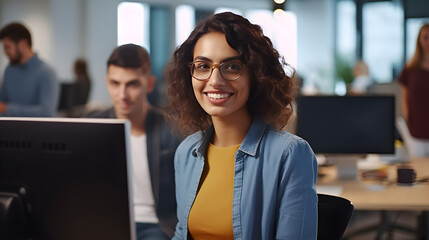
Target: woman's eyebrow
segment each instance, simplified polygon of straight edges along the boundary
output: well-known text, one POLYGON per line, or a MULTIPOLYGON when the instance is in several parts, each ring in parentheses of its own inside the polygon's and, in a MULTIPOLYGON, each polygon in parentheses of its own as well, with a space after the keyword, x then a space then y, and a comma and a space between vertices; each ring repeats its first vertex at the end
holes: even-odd
POLYGON ((232 56, 234 57, 229 57, 222 60, 222 62, 234 60, 240 60, 240 56, 232 56))
MULTIPOLYGON (((202 56, 198 56, 194 58, 194 61, 200 60, 202 61, 206 61, 213 62, 212 60, 206 57, 202 56)), ((234 60, 240 60, 240 56, 234 56, 226 58, 225 58, 220 61, 222 62, 234 60)))
POLYGON ((194 58, 194 61, 199 60, 204 61, 208 61, 212 62, 213 61, 208 58, 203 56, 198 56, 194 58))

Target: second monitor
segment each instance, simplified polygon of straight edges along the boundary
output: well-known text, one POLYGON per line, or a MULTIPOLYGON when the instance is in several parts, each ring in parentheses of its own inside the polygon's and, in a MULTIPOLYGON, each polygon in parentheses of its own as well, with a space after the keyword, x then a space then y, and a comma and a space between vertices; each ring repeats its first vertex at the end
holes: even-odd
POLYGON ((297 135, 308 141, 315 153, 320 154, 393 154, 395 150, 394 145, 395 136, 394 134, 395 102, 393 96, 302 96, 297 99, 297 135))
POLYGON ((394 143, 395 137, 394 122, 395 114, 394 110, 395 106, 394 96, 303 96, 298 98, 297 103, 297 135, 307 140, 315 153, 318 154, 318 163, 325 164, 335 163, 338 170, 338 178, 345 179, 353 179, 357 177, 357 162, 360 160, 366 161, 366 154, 395 154, 395 148, 394 143))

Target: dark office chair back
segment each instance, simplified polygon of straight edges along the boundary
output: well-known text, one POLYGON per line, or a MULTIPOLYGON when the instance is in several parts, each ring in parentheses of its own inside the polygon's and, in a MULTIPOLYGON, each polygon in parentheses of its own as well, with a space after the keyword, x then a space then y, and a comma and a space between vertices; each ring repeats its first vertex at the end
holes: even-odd
POLYGON ((342 236, 354 211, 354 207, 350 201, 344 198, 335 196, 322 194, 318 194, 319 201, 318 202, 318 240, 339 240, 342 236))
POLYGON ((68 110, 75 105, 75 101, 76 89, 77 89, 76 84, 72 83, 68 83, 63 82, 65 83, 61 83, 60 88, 60 98, 58 108, 58 110, 68 110))

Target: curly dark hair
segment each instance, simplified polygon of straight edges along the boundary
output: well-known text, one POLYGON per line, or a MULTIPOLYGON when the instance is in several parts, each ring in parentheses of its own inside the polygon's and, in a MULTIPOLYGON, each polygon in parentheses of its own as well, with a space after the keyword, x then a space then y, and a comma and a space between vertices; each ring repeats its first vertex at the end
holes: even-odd
POLYGON ((198 131, 204 131, 212 124, 210 115, 207 114, 199 104, 193 92, 192 81, 188 65, 193 59, 193 53, 196 42, 205 34, 212 32, 219 32, 225 34, 226 40, 230 47, 234 49, 239 53, 240 59, 249 69, 250 80, 251 84, 249 97, 247 101, 247 107, 252 117, 259 117, 279 130, 286 125, 293 110, 291 103, 296 95, 297 89, 292 78, 295 72, 293 68, 285 62, 273 45, 270 39, 264 35, 260 26, 250 23, 245 17, 228 12, 213 15, 198 23, 186 41, 177 48, 164 70, 164 75, 168 85, 167 91, 170 103, 169 108, 170 116, 177 125, 182 133, 189 134, 198 131), (285 71, 285 67, 290 70, 289 76, 285 71))

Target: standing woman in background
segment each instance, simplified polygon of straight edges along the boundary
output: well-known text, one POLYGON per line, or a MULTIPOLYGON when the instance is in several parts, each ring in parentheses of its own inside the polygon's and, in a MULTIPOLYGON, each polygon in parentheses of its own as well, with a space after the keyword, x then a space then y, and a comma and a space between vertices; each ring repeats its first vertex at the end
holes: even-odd
POLYGON ((167 81, 173 119, 184 134, 192 134, 183 141, 176 151, 175 162, 176 196, 178 207, 178 221, 174 239, 316 239, 317 231, 317 196, 315 188, 317 172, 317 164, 314 154, 306 141, 280 129, 285 126, 292 112, 291 104, 296 93, 296 88, 291 77, 286 74, 284 67, 289 67, 274 48, 269 38, 263 35, 262 29, 241 16, 230 13, 222 13, 211 16, 199 23, 189 37, 174 53, 164 72, 167 81))
POLYGON ((76 91, 75 94, 76 94, 74 99, 75 101, 75 105, 85 105, 88 101, 91 85, 90 76, 89 78, 87 63, 85 59, 79 58, 74 63, 73 69, 75 76, 76 91))
POLYGON ((411 137, 409 140, 409 150, 411 155, 420 157, 429 156, 429 82, 429 24, 424 24, 420 29, 417 40, 415 53, 411 60, 406 65, 399 78, 399 82, 401 85, 403 114, 408 126, 411 137))

